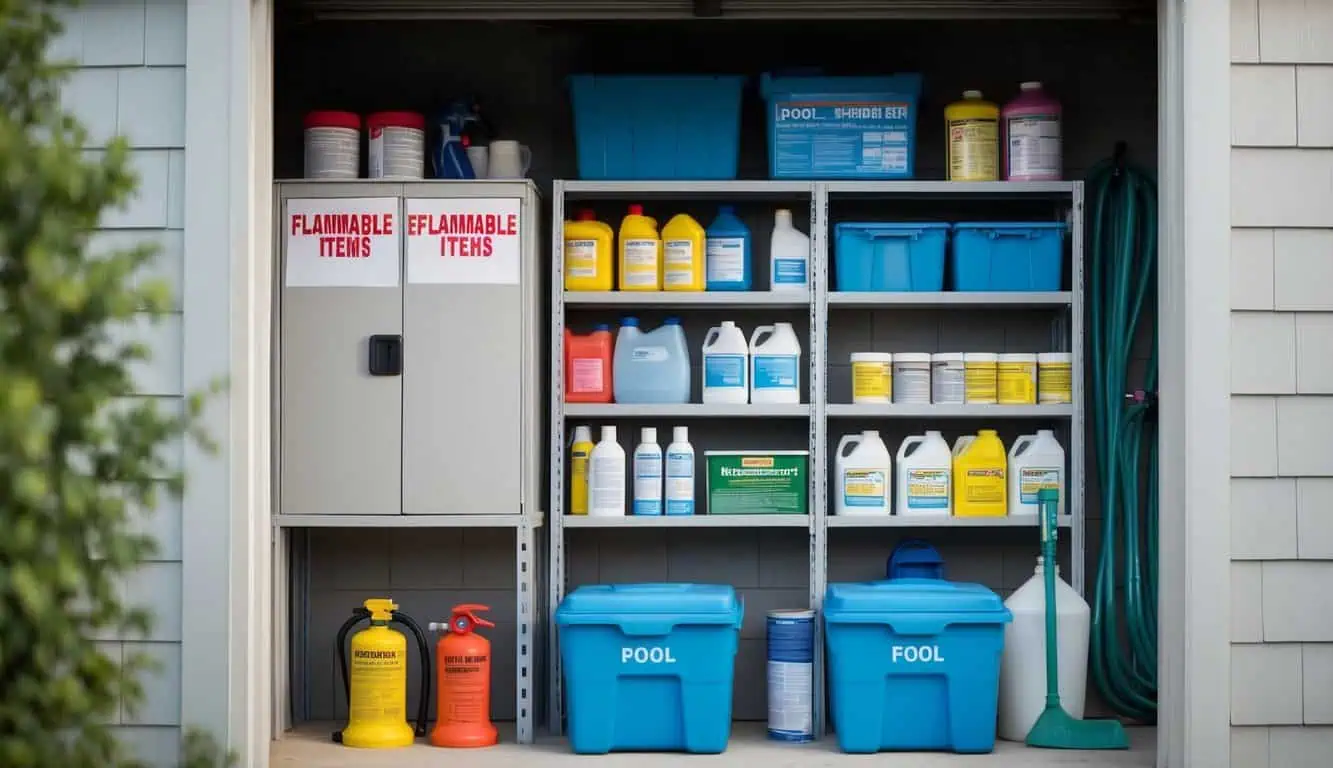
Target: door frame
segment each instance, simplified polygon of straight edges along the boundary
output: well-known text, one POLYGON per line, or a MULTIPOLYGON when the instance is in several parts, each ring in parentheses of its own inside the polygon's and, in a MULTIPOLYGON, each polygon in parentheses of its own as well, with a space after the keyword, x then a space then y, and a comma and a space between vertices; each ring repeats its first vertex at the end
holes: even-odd
MULTIPOLYGON (((267 767, 269 741, 282 732, 284 696, 274 687, 275 662, 285 664, 281 586, 286 580, 271 521, 271 383, 273 42, 273 0, 188 0, 183 364, 186 387, 194 391, 220 375, 229 377, 230 391, 210 402, 203 421, 221 447, 215 455, 187 446, 183 464, 190 480, 184 502, 182 723, 210 728, 237 751, 245 767, 267 767)), ((1159 628, 1160 725, 1157 764, 1163 768, 1229 765, 1230 643, 1229 485, 1230 7, 1220 0, 1159 0, 1159 142, 1161 202, 1160 271, 1161 485, 1159 628)))

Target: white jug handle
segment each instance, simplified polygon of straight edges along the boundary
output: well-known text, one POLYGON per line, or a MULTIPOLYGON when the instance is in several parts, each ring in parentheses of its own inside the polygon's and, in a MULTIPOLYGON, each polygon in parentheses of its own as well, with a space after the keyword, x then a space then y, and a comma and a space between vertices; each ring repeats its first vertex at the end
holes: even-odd
POLYGON ((519 144, 522 172, 522 176, 526 177, 528 174, 531 166, 532 158, 532 153, 530 148, 526 145, 519 144))
POLYGON ((1036 439, 1036 435, 1024 435, 1017 438, 1011 447, 1008 455, 1011 459, 1021 455, 1022 451, 1036 439))
POLYGON ((835 455, 840 458, 845 458, 847 454, 843 452, 849 443, 853 444, 853 450, 855 445, 859 445, 862 439, 861 435, 857 434, 850 434, 842 437, 838 445, 835 455))
MULTIPOLYGON (((763 325, 755 328, 750 338, 750 346, 753 347, 758 345, 758 340, 761 335, 766 334, 771 337, 775 332, 775 326, 771 325, 763 325)), ((767 335, 764 339, 767 340, 767 335)))
POLYGON ((714 344, 720 335, 721 329, 718 327, 714 327, 709 329, 705 336, 702 347, 707 348, 714 344))
POLYGON ((898 462, 902 462, 907 455, 908 448, 918 445, 924 442, 926 438, 921 434, 916 436, 910 436, 904 439, 898 450, 896 458, 898 462))

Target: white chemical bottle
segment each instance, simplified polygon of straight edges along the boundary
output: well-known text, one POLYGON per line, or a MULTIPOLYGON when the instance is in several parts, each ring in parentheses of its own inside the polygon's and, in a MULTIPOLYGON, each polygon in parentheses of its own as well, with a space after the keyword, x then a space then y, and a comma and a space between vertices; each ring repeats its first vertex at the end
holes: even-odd
POLYGON ((750 375, 751 391, 750 402, 754 404, 799 404, 801 400, 800 388, 801 346, 791 323, 781 322, 756 328, 750 339, 750 375))
POLYGON ((711 328, 706 334, 702 348, 702 403, 746 404, 749 400, 749 348, 742 330, 732 321, 723 321, 719 326, 711 328))
POLYGON ((688 440, 688 427, 676 425, 673 429, 672 441, 666 450, 665 465, 666 471, 665 488, 666 514, 672 516, 686 516, 695 514, 695 457, 694 450, 688 440))
POLYGON ((1042 488, 1052 488, 1059 492, 1058 514, 1062 516, 1066 513, 1065 506, 1065 452, 1052 430, 1044 429, 1033 435, 1021 436, 1015 440, 1008 454, 1008 506, 1010 515, 1038 515, 1042 512, 1037 496, 1042 488))
POLYGON ((776 209, 770 244, 770 290, 775 292, 786 291, 807 291, 809 287, 809 268, 810 238, 793 226, 792 212, 788 209, 776 209))
POLYGON ((634 483, 633 508, 633 515, 661 515, 663 511, 663 457, 661 449, 657 442, 656 428, 646 427, 641 429, 641 441, 634 451, 633 460, 634 483))
POLYGON ((625 515, 626 499, 625 464, 625 452, 618 442, 615 426, 603 426, 599 443, 593 449, 589 463, 588 479, 589 489, 589 516, 613 517, 625 515))
POLYGON ((952 458, 950 447, 939 431, 931 430, 922 435, 908 437, 901 443, 896 456, 896 514, 902 516, 925 517, 929 516, 948 517, 952 510, 951 482, 952 458))
MULTIPOLYGON (((1044 559, 1038 557, 1034 575, 1004 602, 1014 618, 1005 626, 1000 678, 998 734, 1001 739, 1023 742, 1046 705, 1045 620, 1044 559)), ((1074 719, 1082 719, 1085 707, 1087 664, 1089 649, 1090 609, 1080 595, 1061 578, 1057 569, 1056 588, 1058 687, 1062 706, 1074 719)))
POLYGON ((836 452, 837 498, 834 514, 854 516, 889 515, 891 510, 892 458, 877 430, 867 430, 858 435, 844 435, 839 442, 836 452))

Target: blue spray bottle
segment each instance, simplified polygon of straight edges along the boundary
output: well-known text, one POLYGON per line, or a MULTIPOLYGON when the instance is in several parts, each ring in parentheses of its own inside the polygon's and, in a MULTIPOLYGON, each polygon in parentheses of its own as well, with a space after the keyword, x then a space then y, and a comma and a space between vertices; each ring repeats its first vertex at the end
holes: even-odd
POLYGON ((737 217, 733 206, 725 205, 720 207, 718 215, 706 230, 705 264, 706 278, 706 291, 747 291, 751 289, 752 281, 751 235, 745 224, 737 217))

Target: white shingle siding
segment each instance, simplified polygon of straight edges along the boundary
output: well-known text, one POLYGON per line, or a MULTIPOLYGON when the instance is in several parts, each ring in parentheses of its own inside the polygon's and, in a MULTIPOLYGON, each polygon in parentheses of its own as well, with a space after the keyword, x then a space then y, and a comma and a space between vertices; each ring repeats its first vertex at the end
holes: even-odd
POLYGON ((1333 748, 1333 480, 1333 248, 1333 3, 1328 0, 1232 0, 1232 320, 1231 324, 1232 536, 1232 765, 1236 768, 1326 768, 1333 748))
MULTIPOLYGON (((163 406, 177 411, 182 407, 182 311, 180 304, 183 258, 186 0, 85 0, 81 8, 66 15, 66 34, 51 47, 51 56, 77 64, 62 92, 62 100, 89 131, 89 153, 94 154, 114 136, 126 136, 132 148, 132 164, 139 177, 139 194, 124 209, 107 213, 91 245, 94 252, 152 242, 160 248, 158 260, 143 278, 163 279, 174 289, 174 311, 154 325, 148 317, 118 331, 119 338, 142 340, 153 352, 152 362, 134 368, 137 394, 158 399, 163 406)), ((158 619, 148 638, 99 638, 108 654, 143 653, 155 663, 159 671, 143 679, 145 698, 137 712, 119 711, 111 720, 121 726, 122 738, 144 759, 155 765, 175 765, 180 735, 181 689, 181 505, 165 498, 159 508, 141 516, 137 525, 159 539, 159 554, 124 582, 122 595, 134 604, 151 606, 158 619)), ((181 460, 181 445, 167 446, 166 457, 178 467, 181 460)))

